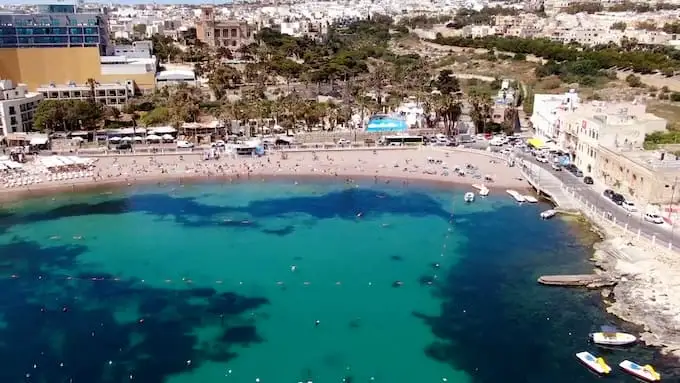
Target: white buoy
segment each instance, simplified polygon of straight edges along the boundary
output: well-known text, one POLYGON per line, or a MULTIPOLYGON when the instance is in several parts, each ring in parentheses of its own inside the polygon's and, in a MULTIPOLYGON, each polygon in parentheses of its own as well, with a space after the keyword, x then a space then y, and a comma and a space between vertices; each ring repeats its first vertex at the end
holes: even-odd
POLYGON ((290 269, 291 269, 292 272, 296 271, 296 265, 292 265, 290 269))

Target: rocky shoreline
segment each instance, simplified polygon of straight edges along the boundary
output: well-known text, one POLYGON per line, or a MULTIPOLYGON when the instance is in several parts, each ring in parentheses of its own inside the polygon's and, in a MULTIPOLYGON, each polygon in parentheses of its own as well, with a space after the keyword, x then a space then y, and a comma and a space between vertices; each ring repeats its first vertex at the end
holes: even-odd
POLYGON ((595 251, 592 259, 599 273, 606 273, 618 281, 614 287, 601 290, 608 312, 623 320, 640 326, 642 330, 638 338, 648 346, 658 347, 663 355, 680 359, 680 256, 676 254, 653 245, 647 241, 632 238, 611 225, 603 226, 591 221, 596 231, 602 236, 603 240, 595 245, 595 251))

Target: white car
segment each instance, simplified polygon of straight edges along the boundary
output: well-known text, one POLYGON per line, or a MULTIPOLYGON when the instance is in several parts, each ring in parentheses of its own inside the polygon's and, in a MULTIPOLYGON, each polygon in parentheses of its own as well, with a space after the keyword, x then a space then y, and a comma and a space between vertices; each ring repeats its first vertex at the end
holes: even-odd
POLYGON ((340 139, 337 141, 337 145, 348 145, 352 143, 349 140, 345 139, 340 139))
POLYGON ((551 166, 551 168, 555 171, 561 171, 562 169, 562 168, 559 164, 555 163, 554 162, 551 166))
POLYGON ((548 159, 546 157, 542 156, 537 156, 536 159, 536 161, 543 163, 548 163, 548 159))
POLYGON ((181 140, 176 143, 177 148, 193 148, 194 144, 190 142, 181 140))
POLYGON ((637 212, 637 209, 634 203, 630 201, 623 201, 621 206, 626 210, 629 212, 637 212))
POLYGON ((645 221, 657 224, 661 224, 665 222, 664 221, 662 217, 656 214, 650 213, 646 213, 644 216, 645 221))

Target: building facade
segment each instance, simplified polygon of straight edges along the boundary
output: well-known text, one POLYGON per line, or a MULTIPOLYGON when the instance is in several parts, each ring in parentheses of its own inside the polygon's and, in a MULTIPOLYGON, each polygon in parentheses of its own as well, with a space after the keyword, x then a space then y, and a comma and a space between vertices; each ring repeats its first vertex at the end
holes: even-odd
POLYGON ((643 203, 665 205, 680 202, 680 158, 674 154, 661 151, 646 151, 638 149, 600 147, 600 157, 597 163, 597 176, 607 187, 630 196, 643 203))
POLYGON ((256 32, 256 27, 244 21, 234 20, 218 20, 216 19, 213 7, 206 6, 201 8, 201 16, 200 21, 196 24, 197 39, 212 47, 223 47, 235 51, 245 45, 249 45, 255 41, 254 36, 256 32))
POLYGON ((0 134, 3 136, 13 133, 29 132, 33 126, 34 113, 39 103, 43 98, 41 94, 37 93, 28 92, 26 85, 15 86, 11 80, 0 80, 0 134))
POLYGON ((94 83, 94 95, 92 89, 89 85, 72 83, 68 84, 51 84, 39 87, 37 90, 45 100, 69 100, 73 99, 86 100, 93 98, 98 102, 104 105, 120 108, 126 104, 130 98, 134 96, 134 82, 130 80, 126 82, 107 84, 94 83))

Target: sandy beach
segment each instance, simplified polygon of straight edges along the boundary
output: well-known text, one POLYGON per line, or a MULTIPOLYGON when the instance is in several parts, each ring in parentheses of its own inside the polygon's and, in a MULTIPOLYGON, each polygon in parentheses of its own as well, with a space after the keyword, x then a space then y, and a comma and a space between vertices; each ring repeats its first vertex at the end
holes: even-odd
MULTIPOLYGON (((499 157, 488 153, 450 149, 425 148, 421 149, 379 150, 346 150, 306 152, 273 152, 261 157, 238 157, 226 154, 217 159, 204 160, 202 153, 159 155, 152 156, 146 155, 111 156, 99 157, 84 177, 55 180, 46 180, 28 185, 3 187, 0 192, 0 200, 7 201, 65 191, 82 191, 90 189, 174 181, 189 182, 210 179, 232 180, 285 178, 290 179, 313 177, 337 177, 345 179, 373 178, 382 181, 445 183, 460 185, 485 184, 492 192, 507 189, 526 189, 528 185, 517 167, 510 167, 499 157)), ((28 163, 23 169, 29 170, 32 164, 28 163)))

